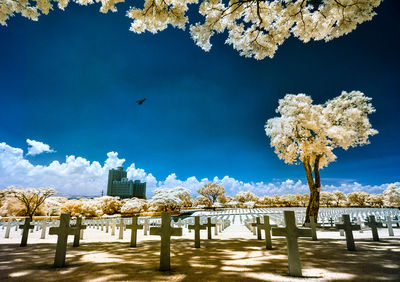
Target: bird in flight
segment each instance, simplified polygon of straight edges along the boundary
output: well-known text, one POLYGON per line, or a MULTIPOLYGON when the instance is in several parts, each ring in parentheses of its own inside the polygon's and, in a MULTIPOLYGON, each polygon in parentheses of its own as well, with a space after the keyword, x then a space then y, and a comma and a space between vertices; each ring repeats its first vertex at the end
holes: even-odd
POLYGON ((137 102, 137 104, 142 105, 146 100, 146 98, 144 98, 135 102, 137 102))

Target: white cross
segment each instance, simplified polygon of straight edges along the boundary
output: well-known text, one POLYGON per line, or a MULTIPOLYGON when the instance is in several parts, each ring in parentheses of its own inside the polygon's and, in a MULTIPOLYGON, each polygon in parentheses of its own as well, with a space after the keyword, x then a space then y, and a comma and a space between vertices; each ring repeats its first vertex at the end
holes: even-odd
POLYGON ((195 216, 195 220, 194 225, 189 225, 188 228, 194 230, 195 240, 195 248, 200 248, 200 230, 204 230, 206 229, 206 225, 201 225, 200 222, 200 218, 199 216, 195 216))
POLYGON ((70 214, 68 213, 66 214, 61 214, 60 219, 60 223, 59 227, 51 227, 49 230, 49 234, 52 235, 58 235, 57 242, 55 257, 54 263, 54 267, 63 267, 65 264, 65 260, 67 243, 68 235, 74 235, 76 231, 76 228, 72 228, 69 226, 70 218, 70 214))
POLYGON ((311 230, 309 229, 297 228, 296 223, 294 211, 284 211, 285 224, 285 228, 272 228, 272 236, 285 236, 287 243, 288 255, 289 275, 294 276, 302 276, 302 274, 297 237, 311 237, 311 230))
POLYGON ((133 216, 132 219, 132 224, 126 226, 127 229, 131 229, 131 238, 130 247, 136 247, 137 235, 137 230, 139 229, 143 229, 143 225, 139 225, 138 222, 138 216, 133 216))
POLYGON ((182 228, 171 228, 171 215, 167 212, 162 212, 162 218, 161 227, 150 227, 150 235, 157 235, 161 236, 161 240, 160 263, 160 271, 166 271, 170 270, 170 236, 182 236, 182 228))

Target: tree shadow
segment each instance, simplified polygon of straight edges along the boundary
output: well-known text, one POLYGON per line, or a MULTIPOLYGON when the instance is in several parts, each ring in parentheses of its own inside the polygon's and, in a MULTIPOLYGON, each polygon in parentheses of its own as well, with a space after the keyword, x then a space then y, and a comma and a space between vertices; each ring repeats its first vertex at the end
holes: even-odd
POLYGON ((55 251, 55 244, 35 244, 22 248, 14 244, 0 245, 0 280, 37 281, 61 281, 104 280, 109 281, 122 280, 145 281, 245 281, 287 281, 307 278, 315 280, 387 280, 400 281, 400 242, 396 240, 388 240, 377 242, 370 240, 356 240, 357 252, 347 252, 345 240, 327 239, 316 241, 311 241, 307 239, 299 239, 299 245, 304 278, 296 278, 288 276, 286 242, 284 238, 273 238, 273 250, 265 250, 264 240, 246 239, 224 239, 202 240, 200 249, 194 248, 193 240, 185 239, 173 239, 171 243, 171 271, 163 272, 158 271, 160 242, 152 240, 139 241, 137 248, 130 248, 127 242, 117 242, 81 243, 81 247, 73 248, 69 243, 67 251, 66 268, 52 268, 55 251))

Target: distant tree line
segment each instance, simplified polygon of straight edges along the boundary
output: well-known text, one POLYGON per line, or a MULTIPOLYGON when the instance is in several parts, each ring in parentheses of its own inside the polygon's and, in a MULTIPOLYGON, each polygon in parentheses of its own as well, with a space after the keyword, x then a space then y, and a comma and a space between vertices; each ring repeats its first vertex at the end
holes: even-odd
MULTIPOLYGON (((154 196, 148 200, 134 198, 121 200, 117 197, 106 196, 88 199, 68 199, 64 197, 55 197, 56 191, 50 188, 30 188, 10 187, 6 189, 0 190, 0 216, 53 216, 65 212, 70 212, 72 216, 98 217, 106 215, 138 213, 142 212, 179 211, 185 208, 243 208, 266 207, 306 207, 309 201, 309 194, 293 194, 266 196, 260 197, 249 191, 240 191, 234 196, 226 196, 224 187, 210 181, 197 191, 200 195, 196 197, 192 197, 189 190, 183 187, 167 188, 159 188, 154 191, 154 196)), ((400 208, 400 187, 395 184, 389 184, 386 190, 380 194, 370 194, 366 192, 359 191, 346 194, 341 191, 321 191, 320 196, 321 207, 371 207, 376 208, 389 207, 400 208)))

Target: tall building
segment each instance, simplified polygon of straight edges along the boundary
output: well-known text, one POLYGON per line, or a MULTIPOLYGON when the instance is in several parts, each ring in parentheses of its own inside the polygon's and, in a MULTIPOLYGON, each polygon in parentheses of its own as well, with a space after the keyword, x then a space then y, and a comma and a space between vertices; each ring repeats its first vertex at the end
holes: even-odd
POLYGON ((107 196, 117 196, 122 199, 135 197, 139 198, 146 199, 146 182, 141 183, 140 180, 131 181, 127 179, 127 172, 121 167, 116 168, 118 169, 113 169, 109 170, 107 190, 107 196))

